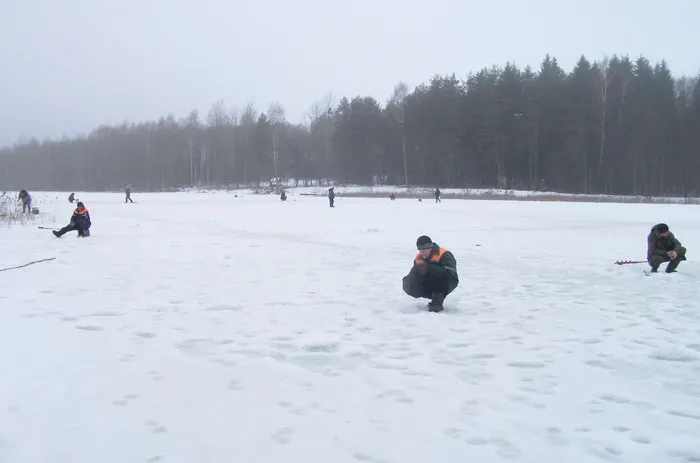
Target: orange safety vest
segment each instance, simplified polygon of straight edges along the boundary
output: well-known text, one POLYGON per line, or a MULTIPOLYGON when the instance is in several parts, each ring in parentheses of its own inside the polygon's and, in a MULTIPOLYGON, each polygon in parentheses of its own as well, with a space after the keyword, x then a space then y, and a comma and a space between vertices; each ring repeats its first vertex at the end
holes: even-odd
POLYGON ((422 264, 428 261, 436 263, 439 263, 442 257, 448 250, 443 248, 439 248, 438 252, 430 255, 427 260, 423 258, 419 252, 416 256, 414 260, 415 265, 422 264))
POLYGON ((89 214, 89 210, 86 208, 84 208, 82 212, 80 211, 76 208, 73 213, 74 214, 84 215, 89 214))

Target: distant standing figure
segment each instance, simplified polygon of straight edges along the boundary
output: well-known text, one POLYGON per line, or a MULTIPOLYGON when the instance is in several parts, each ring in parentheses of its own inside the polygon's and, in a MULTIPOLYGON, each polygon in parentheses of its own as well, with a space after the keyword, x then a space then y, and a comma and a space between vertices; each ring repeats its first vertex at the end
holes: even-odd
POLYGON ((131 190, 130 185, 127 185, 125 189, 125 193, 126 197, 125 199, 125 203, 129 202, 133 203, 133 201, 131 198, 131 190))
POLYGON ((83 203, 79 201, 77 207, 74 211, 69 224, 58 231, 53 231, 54 235, 59 238, 67 232, 77 230, 78 236, 85 237, 90 235, 89 230, 91 226, 91 220, 89 210, 85 207, 83 203))
POLYGON ((647 253, 647 259, 652 272, 656 273, 660 265, 665 262, 669 262, 666 268, 666 273, 674 273, 680 262, 686 260, 686 248, 682 246, 680 242, 669 229, 668 225, 663 222, 652 227, 647 239, 648 246, 647 253))
POLYGON ((334 206, 334 197, 335 199, 334 187, 330 187, 328 190, 328 195, 330 207, 333 208, 334 206))
POLYGON ((19 198, 22 202, 22 211, 23 215, 24 213, 31 214, 31 208, 32 200, 31 195, 24 189, 19 192, 19 198))
POLYGON ((283 189, 280 196, 281 201, 283 201, 283 202, 287 200, 286 192, 283 189))
POLYGON ((394 201, 396 199, 396 195, 393 193, 391 193, 390 196, 390 200, 394 201))
POLYGON ((71 204, 72 203, 75 201, 75 197, 74 193, 71 193, 68 198, 68 200, 71 204))
POLYGON ((439 188, 436 188, 434 194, 435 198, 435 202, 437 203, 441 202, 441 192, 439 188))

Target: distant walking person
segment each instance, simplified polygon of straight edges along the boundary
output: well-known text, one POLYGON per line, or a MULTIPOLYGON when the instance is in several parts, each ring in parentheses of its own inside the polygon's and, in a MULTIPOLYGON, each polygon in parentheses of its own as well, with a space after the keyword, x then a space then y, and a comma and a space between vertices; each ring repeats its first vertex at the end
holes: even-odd
POLYGON ((73 193, 71 193, 68 198, 69 202, 71 203, 75 202, 75 194, 73 193))
POLYGON ((131 198, 131 189, 130 185, 127 185, 125 189, 125 193, 126 197, 125 199, 125 203, 129 202, 133 203, 133 201, 131 198))
POLYGON ((31 195, 24 189, 19 192, 19 198, 22 202, 22 213, 25 214, 30 214, 31 212, 31 208, 32 200, 31 195))
POLYGON ((328 189, 328 192, 329 204, 332 209, 334 206, 334 197, 335 199, 334 187, 332 187, 328 189))
POLYGON ((286 192, 283 189, 280 195, 280 200, 284 202, 285 201, 287 200, 286 192))
POLYGON ((656 273, 660 265, 665 262, 669 262, 666 268, 666 273, 674 273, 681 261, 686 260, 686 248, 682 246, 680 242, 669 229, 668 225, 663 222, 652 227, 647 239, 648 244, 647 255, 648 262, 651 267, 651 272, 656 273))
POLYGON ((436 188, 434 194, 435 198, 435 202, 437 203, 441 202, 441 192, 439 188, 436 188))
POLYGON ((83 203, 79 201, 77 207, 74 211, 69 224, 58 231, 53 231, 54 235, 59 238, 66 233, 70 231, 77 231, 79 237, 85 237, 90 236, 89 230, 91 226, 91 220, 89 210, 85 207, 83 203))

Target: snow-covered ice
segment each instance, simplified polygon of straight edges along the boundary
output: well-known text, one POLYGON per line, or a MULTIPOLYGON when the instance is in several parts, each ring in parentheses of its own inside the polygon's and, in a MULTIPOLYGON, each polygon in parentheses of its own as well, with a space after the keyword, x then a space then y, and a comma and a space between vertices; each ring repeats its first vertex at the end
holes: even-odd
MULTIPOLYGON (((285 204, 275 196, 185 193, 132 195, 137 204, 124 204, 121 194, 78 193, 93 215, 92 237, 78 240, 74 232, 59 239, 33 225, 0 228, 0 268, 54 256, 56 260, 0 273, 0 463, 247 462, 539 462, 700 462, 700 264, 694 257, 700 250, 699 206, 450 200, 432 201, 338 198, 332 210, 326 199, 292 194, 285 204), (401 279, 413 263, 415 238, 426 233, 457 256, 461 282, 440 315, 425 312, 426 300, 414 300, 401 292, 401 279), (645 265, 614 266, 617 259, 644 259, 648 228, 660 221, 666 221, 689 251, 677 274, 644 276, 645 265)), ((73 208, 64 193, 50 195, 44 209, 61 227, 73 208)))

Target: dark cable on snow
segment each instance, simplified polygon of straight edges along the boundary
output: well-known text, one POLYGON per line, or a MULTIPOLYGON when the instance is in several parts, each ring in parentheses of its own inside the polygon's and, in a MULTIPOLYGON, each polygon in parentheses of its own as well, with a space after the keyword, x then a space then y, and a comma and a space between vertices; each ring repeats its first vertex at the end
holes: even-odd
POLYGON ((31 265, 43 262, 54 260, 57 258, 53 257, 51 258, 43 259, 35 261, 29 262, 29 263, 13 267, 6 268, 0 269, 0 272, 10 270, 22 268, 31 265))

